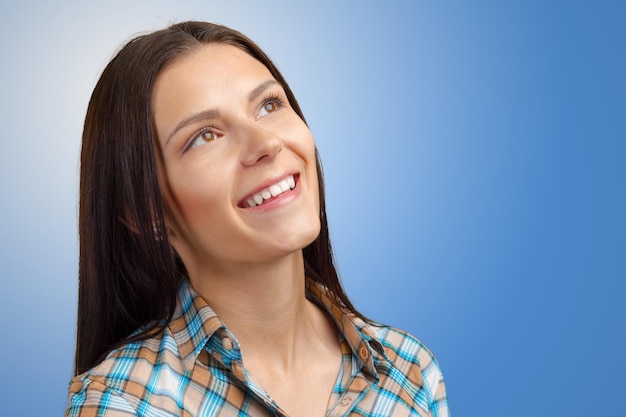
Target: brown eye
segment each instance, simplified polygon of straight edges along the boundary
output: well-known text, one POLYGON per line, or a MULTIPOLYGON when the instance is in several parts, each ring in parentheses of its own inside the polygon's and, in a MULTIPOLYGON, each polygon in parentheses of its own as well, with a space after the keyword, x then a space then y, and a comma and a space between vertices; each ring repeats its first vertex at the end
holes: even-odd
POLYGON ((206 142, 210 142, 218 138, 214 131, 205 131, 199 136, 206 142))
POLYGON ((277 110, 278 107, 275 102, 269 102, 264 104, 264 110, 268 113, 270 113, 276 110, 277 110))
POLYGON ((281 101, 277 98, 269 97, 271 98, 266 99, 265 101, 262 105, 258 113, 257 118, 260 118, 265 116, 280 109, 282 105, 281 101))
POLYGON ((211 127, 207 128, 199 133, 192 139, 187 148, 187 150, 201 145, 207 143, 213 142, 221 137, 221 135, 211 127))

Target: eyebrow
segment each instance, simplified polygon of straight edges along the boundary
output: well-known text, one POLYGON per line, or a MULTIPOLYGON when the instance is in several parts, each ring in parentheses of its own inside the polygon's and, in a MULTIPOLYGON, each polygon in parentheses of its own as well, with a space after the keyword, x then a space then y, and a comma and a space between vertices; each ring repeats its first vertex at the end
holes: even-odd
POLYGON ((266 81, 262 83, 250 92, 248 97, 248 101, 251 102, 253 101, 267 89, 275 85, 279 84, 277 80, 272 79, 266 81))
MULTIPOLYGON (((183 128, 194 123, 207 120, 214 119, 219 117, 219 111, 216 109, 210 109, 193 115, 181 121, 173 130, 169 135, 165 142, 165 146, 177 132, 183 128)), ((249 93, 248 97, 248 101, 251 102, 255 100, 259 96, 267 89, 275 85, 279 85, 278 81, 272 79, 263 82, 249 93)))
POLYGON ((187 126, 193 124, 197 122, 204 121, 217 118, 219 117, 219 111, 216 109, 210 109, 193 115, 185 119, 178 124, 169 135, 165 142, 165 146, 178 131, 187 126))

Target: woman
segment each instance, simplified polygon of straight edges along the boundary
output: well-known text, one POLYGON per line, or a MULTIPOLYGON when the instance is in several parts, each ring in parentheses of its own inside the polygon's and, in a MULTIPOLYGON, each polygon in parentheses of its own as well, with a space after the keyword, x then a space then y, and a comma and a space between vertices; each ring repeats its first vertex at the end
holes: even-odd
POLYGON ((231 416, 448 415, 445 387, 436 361, 425 347, 405 332, 370 322, 355 310, 341 287, 333 263, 324 206, 323 180, 314 142, 292 91, 268 57, 249 39, 230 28, 201 22, 185 22, 132 40, 110 61, 94 90, 86 117, 81 162, 79 307, 75 378, 71 381, 68 416, 231 416))

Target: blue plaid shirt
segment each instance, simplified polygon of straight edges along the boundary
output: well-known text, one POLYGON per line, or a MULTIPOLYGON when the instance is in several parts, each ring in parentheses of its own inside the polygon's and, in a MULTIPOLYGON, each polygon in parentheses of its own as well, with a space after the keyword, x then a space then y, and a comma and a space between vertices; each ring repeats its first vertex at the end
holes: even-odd
MULTIPOLYGON (((254 380, 245 368, 237 340, 207 304, 192 288, 187 280, 179 287, 177 311, 163 333, 141 342, 128 344, 110 353, 105 360, 89 371, 74 378, 70 383, 69 406, 65 417, 89 416, 287 416, 284 412, 254 380)), ((368 324, 349 311, 333 303, 322 285, 307 279, 307 298, 326 309, 341 333, 342 365, 329 402, 328 416, 425 416, 440 417, 449 416, 444 380, 435 358, 418 340, 406 333, 390 327, 368 324)))

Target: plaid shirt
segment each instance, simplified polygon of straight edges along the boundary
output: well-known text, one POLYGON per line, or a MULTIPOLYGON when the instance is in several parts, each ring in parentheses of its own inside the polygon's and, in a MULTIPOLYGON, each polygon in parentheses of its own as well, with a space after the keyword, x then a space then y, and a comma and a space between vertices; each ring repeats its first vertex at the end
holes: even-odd
MULTIPOLYGON (((89 371, 74 378, 70 383, 69 406, 65 417, 109 416, 286 416, 286 414, 245 369, 237 340, 186 280, 180 286, 176 314, 163 333, 144 341, 128 344, 110 353, 105 360, 89 371)), ((388 327, 367 324, 352 313, 334 304, 320 284, 307 279, 307 297, 326 309, 341 333, 342 365, 329 402, 328 416, 424 416, 441 417, 449 415, 443 378, 435 358, 421 343, 407 333, 388 327)))

